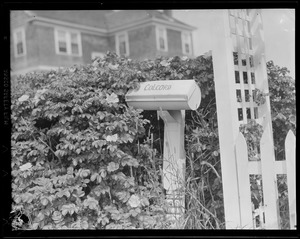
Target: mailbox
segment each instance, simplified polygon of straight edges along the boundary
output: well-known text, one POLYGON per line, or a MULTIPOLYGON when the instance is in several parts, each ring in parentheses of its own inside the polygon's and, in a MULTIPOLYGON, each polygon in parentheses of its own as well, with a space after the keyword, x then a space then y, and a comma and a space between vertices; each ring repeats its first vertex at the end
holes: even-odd
POLYGON ((144 82, 140 83, 140 88, 136 90, 130 90, 125 96, 127 104, 136 108, 147 110, 195 110, 199 107, 201 99, 201 93, 200 89, 197 84, 194 80, 166 80, 162 81, 156 81, 144 82))

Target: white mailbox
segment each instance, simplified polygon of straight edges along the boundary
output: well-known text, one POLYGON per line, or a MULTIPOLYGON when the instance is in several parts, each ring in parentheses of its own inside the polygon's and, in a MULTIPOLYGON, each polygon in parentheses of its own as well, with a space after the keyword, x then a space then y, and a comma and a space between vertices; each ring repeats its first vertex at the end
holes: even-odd
POLYGON ((144 82, 140 83, 140 88, 137 90, 130 90, 125 96, 127 104, 136 108, 147 110, 195 110, 199 107, 201 99, 201 93, 200 89, 197 84, 194 80, 166 80, 162 81, 156 81, 144 82))

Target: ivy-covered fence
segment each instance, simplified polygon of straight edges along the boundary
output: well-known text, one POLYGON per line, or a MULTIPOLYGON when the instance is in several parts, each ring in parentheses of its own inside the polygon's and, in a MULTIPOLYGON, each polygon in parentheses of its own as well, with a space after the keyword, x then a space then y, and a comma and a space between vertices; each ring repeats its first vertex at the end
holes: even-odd
POLYGON ((18 82, 12 90, 12 213, 12 228, 35 229, 91 229, 146 228, 169 228, 173 226, 165 218, 168 207, 165 202, 161 179, 163 122, 157 119, 156 111, 142 111, 127 107, 124 96, 129 89, 137 87, 141 81, 195 79, 200 87, 202 95, 201 105, 196 112, 186 111, 186 124, 185 145, 187 158, 186 185, 185 191, 186 197, 185 228, 195 229, 224 228, 224 215, 222 189, 222 182, 213 76, 211 55, 204 55, 191 60, 186 57, 160 58, 153 60, 136 61, 119 57, 109 52, 104 58, 95 60, 92 64, 84 66, 74 66, 69 68, 41 73, 32 73, 19 77, 18 82))

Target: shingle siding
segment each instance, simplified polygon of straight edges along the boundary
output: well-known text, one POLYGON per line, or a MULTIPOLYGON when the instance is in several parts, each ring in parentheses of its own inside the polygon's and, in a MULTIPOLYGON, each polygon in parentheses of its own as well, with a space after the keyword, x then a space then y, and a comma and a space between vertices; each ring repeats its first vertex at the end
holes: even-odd
POLYGON ((129 31, 128 33, 129 41, 130 57, 136 59, 154 58, 156 51, 156 46, 155 27, 153 26, 147 26, 145 27, 129 31))
POLYGON ((91 63, 91 53, 94 52, 101 52, 106 53, 109 47, 109 43, 107 38, 95 35, 85 33, 81 33, 82 46, 83 60, 84 63, 91 63))
POLYGON ((183 55, 182 48, 181 33, 180 31, 176 31, 171 29, 167 29, 167 33, 168 47, 168 53, 171 55, 175 55, 173 56, 179 55, 179 56, 183 55))

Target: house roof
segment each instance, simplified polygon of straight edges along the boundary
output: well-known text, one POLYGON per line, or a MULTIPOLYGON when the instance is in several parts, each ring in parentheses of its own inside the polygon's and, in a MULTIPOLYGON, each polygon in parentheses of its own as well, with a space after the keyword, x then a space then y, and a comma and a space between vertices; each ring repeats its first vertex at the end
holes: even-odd
POLYGON ((174 22, 183 26, 184 27, 190 27, 190 25, 188 25, 172 17, 167 16, 163 13, 156 10, 125 10, 121 11, 108 13, 106 16, 108 29, 109 28, 120 27, 120 26, 148 19, 153 19, 153 18, 170 22, 174 22))
POLYGON ((100 28, 102 29, 106 29, 107 28, 105 15, 112 10, 77 10, 76 9, 76 14, 74 14, 75 11, 69 10, 57 10, 53 11, 47 10, 39 10, 37 11, 29 11, 31 16, 34 17, 41 17, 56 20, 64 21, 77 24, 100 28))
POLYGON ((26 11, 33 19, 36 17, 40 18, 56 20, 72 23, 83 25, 90 27, 94 27, 100 29, 110 30, 131 24, 134 24, 142 21, 153 20, 157 20, 162 21, 166 23, 172 24, 176 24, 176 26, 186 28, 191 30, 196 29, 176 19, 156 10, 123 10, 119 11, 107 10, 76 10, 76 14, 71 10, 58 10, 54 11, 46 10, 33 11, 26 11))

